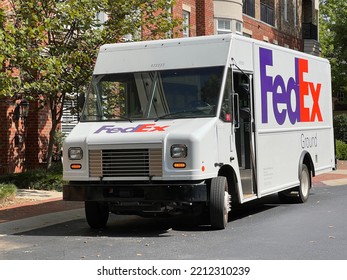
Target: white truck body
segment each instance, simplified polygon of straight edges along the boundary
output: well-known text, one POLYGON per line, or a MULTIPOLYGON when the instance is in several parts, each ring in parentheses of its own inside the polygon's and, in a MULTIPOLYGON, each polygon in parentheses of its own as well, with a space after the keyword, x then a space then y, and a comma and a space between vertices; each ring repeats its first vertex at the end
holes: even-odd
POLYGON ((224 228, 232 203, 244 203, 270 194, 279 193, 281 199, 292 199, 298 202, 305 202, 308 197, 312 176, 335 169, 334 138, 333 134, 330 66, 327 60, 240 36, 230 34, 201 37, 105 45, 100 48, 93 75, 93 80, 87 96, 80 122, 64 141, 64 180, 69 182, 64 188, 64 200, 86 200, 86 216, 91 227, 103 227, 106 223, 109 212, 122 214, 135 213, 146 215, 175 212, 198 208, 208 209, 211 225, 216 228, 224 228))

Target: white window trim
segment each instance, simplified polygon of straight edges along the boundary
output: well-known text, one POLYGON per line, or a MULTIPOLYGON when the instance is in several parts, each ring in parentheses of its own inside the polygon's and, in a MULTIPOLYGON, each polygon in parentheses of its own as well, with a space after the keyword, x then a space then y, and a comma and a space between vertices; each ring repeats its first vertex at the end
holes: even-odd
POLYGON ((232 32, 232 20, 230 19, 220 18, 216 18, 216 28, 217 34, 221 34, 230 33, 232 32), (230 24, 230 29, 220 28, 219 27, 219 23, 220 21, 229 22, 230 24))
POLYGON ((182 29, 183 37, 190 37, 190 11, 188 11, 184 9, 182 13, 183 22, 182 23, 182 29), (184 16, 187 15, 187 17, 184 16))

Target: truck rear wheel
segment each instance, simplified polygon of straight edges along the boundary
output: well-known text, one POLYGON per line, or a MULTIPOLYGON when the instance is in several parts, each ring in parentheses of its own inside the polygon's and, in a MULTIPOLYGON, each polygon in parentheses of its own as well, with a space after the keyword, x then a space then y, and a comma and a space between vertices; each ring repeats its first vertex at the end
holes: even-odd
POLYGON ((230 197, 228 191, 228 185, 226 177, 219 176, 211 180, 210 195, 210 202, 209 206, 210 210, 210 222, 213 228, 218 229, 223 229, 226 227, 228 220, 228 214, 230 207, 230 197))
POLYGON ((301 175, 300 184, 297 189, 298 191, 298 195, 296 201, 298 203, 303 203, 307 201, 311 187, 311 174, 308 168, 304 163, 302 166, 301 173, 301 175))
POLYGON ((308 168, 305 164, 302 164, 301 173, 300 183, 299 186, 289 190, 282 191, 278 193, 278 196, 281 202, 286 203, 303 203, 307 201, 311 187, 311 174, 308 168))
POLYGON ((93 228, 97 229, 105 227, 107 223, 109 215, 109 208, 107 203, 94 201, 85 201, 85 211, 86 219, 90 227, 93 228))

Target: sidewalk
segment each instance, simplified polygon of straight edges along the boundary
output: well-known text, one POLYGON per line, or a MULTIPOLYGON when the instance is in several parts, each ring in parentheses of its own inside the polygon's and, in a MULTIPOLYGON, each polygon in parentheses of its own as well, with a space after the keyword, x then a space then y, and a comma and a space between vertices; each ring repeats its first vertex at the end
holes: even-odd
MULTIPOLYGON (((61 192, 20 189, 18 188, 16 198, 11 202, 9 202, 0 206, 0 223, 2 223, 31 217, 51 213, 83 208, 84 206, 84 202, 79 202, 63 201, 61 192)), ((347 161, 338 161, 337 170, 325 174, 319 175, 313 178, 313 187, 347 185, 347 161)))
POLYGON ((66 211, 76 209, 83 208, 85 203, 79 202, 63 201, 61 192, 50 191, 34 190, 22 189, 18 189, 17 194, 14 200, 0 205, 0 223, 2 223, 31 217, 56 212, 66 211))
POLYGON ((313 186, 331 186, 346 185, 347 187, 347 161, 338 161, 337 166, 337 170, 327 173, 319 175, 318 175, 312 179, 312 182, 313 186))

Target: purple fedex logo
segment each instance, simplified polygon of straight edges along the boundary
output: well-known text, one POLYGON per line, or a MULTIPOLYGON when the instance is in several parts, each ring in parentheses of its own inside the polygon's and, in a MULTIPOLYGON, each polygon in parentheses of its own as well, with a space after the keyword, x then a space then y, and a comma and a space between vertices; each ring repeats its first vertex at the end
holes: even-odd
POLYGON ((309 73, 308 64, 308 60, 300 58, 295 58, 294 62, 295 70, 294 76, 292 77, 286 82, 281 75, 273 76, 267 73, 267 69, 274 67, 273 58, 273 51, 265 48, 259 48, 260 62, 261 90, 262 118, 262 123, 268 123, 269 110, 268 105, 268 99, 272 99, 272 110, 277 123, 283 125, 288 115, 290 123, 294 124, 297 122, 308 122, 323 121, 319 103, 321 84, 304 80, 304 74, 309 73), (306 97, 311 97, 312 105, 305 104, 306 97))
POLYGON ((114 125, 105 125, 101 127, 94 132, 94 134, 98 134, 102 132, 109 133, 107 134, 120 133, 125 133, 144 132, 151 132, 160 131, 158 132, 166 131, 164 130, 170 126, 159 126, 155 124, 143 124, 133 127, 125 127, 127 128, 118 127, 114 125))

